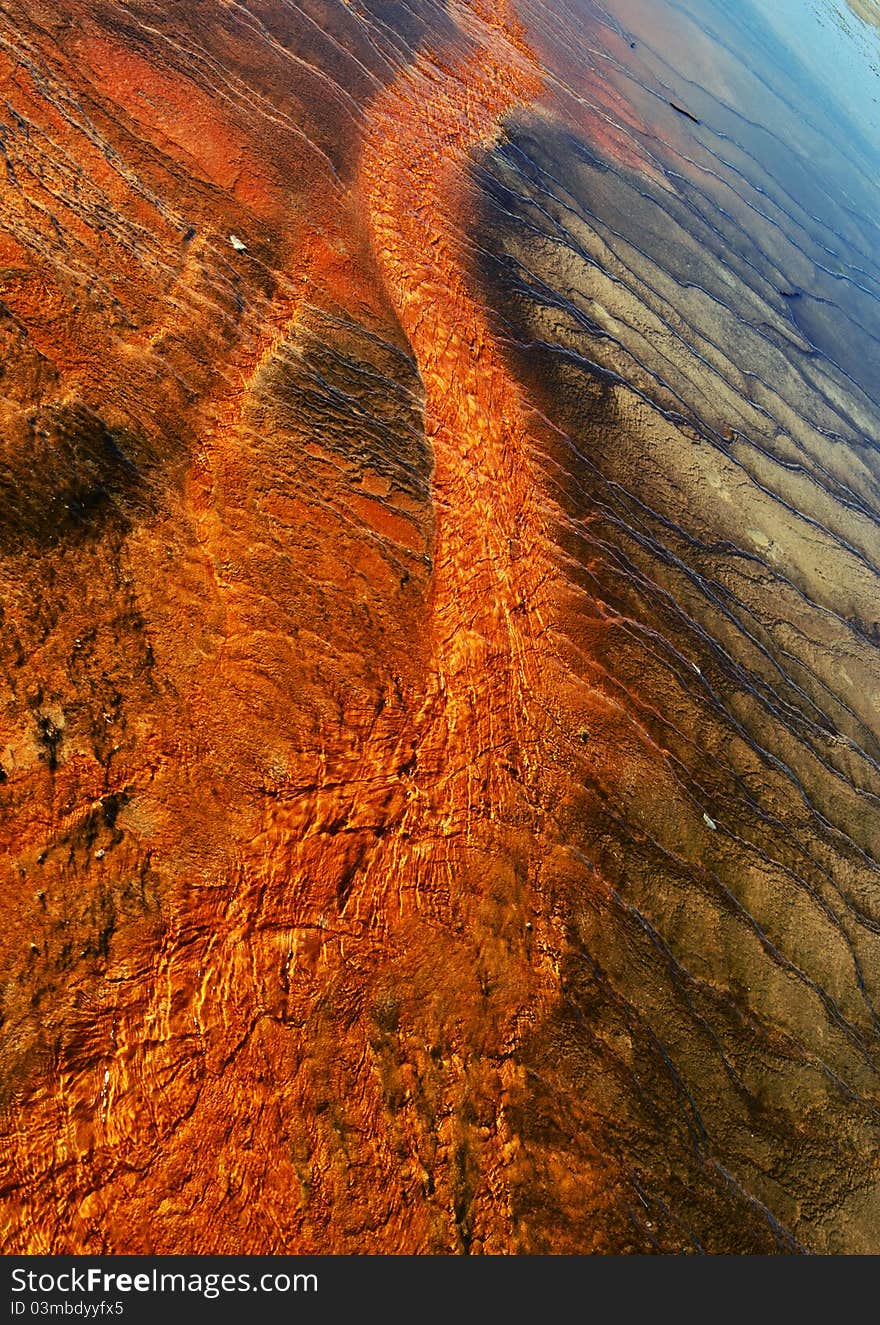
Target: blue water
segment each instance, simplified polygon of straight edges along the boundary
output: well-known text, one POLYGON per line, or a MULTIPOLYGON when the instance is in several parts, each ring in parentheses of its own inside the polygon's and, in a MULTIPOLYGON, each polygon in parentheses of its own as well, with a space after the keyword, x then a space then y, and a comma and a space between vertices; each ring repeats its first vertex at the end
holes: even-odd
POLYGON ((826 96, 850 122, 855 132, 880 156, 880 30, 858 17, 843 0, 766 0, 756 6, 766 24, 778 34, 783 43, 813 77, 826 96))

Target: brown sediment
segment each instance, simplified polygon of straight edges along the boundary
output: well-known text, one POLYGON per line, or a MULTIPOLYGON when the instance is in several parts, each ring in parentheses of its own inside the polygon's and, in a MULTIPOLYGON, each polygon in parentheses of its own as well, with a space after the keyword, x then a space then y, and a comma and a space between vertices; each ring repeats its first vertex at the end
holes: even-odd
POLYGON ((876 326, 870 220, 805 169, 817 145, 779 91, 704 32, 690 6, 390 5, 207 7, 212 23, 104 1, 85 14, 73 3, 3 13, 4 87, 18 117, 5 133, 1 561, 3 900, 0 1181, 9 1251, 660 1252, 872 1249, 877 1244, 870 1154, 876 1131, 876 686, 876 485, 868 440, 876 418, 864 353, 876 326), (764 97, 797 159, 738 113, 764 97))
POLYGON ((847 5, 857 17, 870 24, 880 27, 880 6, 876 0, 847 0, 847 5))

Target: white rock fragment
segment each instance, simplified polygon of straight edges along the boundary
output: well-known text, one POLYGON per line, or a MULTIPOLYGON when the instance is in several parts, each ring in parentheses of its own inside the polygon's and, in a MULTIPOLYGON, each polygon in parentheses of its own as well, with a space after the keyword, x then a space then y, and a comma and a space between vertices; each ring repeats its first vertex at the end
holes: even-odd
POLYGON ((229 234, 229 242, 236 252, 242 253, 247 251, 247 246, 239 237, 234 234, 229 234))
POLYGON ((703 812, 703 819, 706 824, 712 831, 716 831, 717 826, 714 820, 705 812, 703 812))

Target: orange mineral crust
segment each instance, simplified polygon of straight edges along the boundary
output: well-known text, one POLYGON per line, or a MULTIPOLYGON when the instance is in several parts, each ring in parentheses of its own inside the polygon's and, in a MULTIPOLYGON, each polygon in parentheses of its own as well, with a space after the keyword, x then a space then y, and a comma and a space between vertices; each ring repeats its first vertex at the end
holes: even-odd
POLYGON ((877 192, 867 141, 817 112, 814 90, 750 6, 530 0, 251 0, 247 4, 0 0, 0 677, 0 979, 0 1218, 7 1252, 667 1253, 878 1252, 880 876, 878 869, 878 383, 869 347, 880 341, 877 192))

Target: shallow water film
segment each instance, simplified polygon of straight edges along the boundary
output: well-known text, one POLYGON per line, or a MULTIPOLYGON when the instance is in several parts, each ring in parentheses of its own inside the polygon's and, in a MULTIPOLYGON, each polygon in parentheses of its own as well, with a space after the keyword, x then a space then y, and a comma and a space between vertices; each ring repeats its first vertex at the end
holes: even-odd
POLYGON ((0 1207, 7 1252, 824 1253, 880 1252, 880 577, 880 8, 869 0, 186 0, 0 0, 0 1207))

